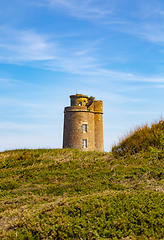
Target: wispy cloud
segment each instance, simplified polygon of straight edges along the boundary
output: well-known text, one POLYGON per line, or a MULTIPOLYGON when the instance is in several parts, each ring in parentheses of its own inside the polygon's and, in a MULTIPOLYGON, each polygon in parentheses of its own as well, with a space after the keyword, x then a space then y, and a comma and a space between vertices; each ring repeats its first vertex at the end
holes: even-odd
MULTIPOLYGON (((136 37, 149 42, 160 45, 164 46, 164 28, 163 24, 160 23, 163 22, 164 18, 163 16, 163 20, 156 22, 157 21, 145 20, 132 22, 128 21, 124 24, 121 26, 117 25, 117 23, 114 27, 112 24, 112 28, 116 30, 117 31, 123 32, 128 34, 136 36, 136 37)), ((111 24, 105 23, 109 28, 111 28, 111 24)))
POLYGON ((151 24, 145 24, 142 29, 144 31, 142 32, 143 38, 144 38, 151 42, 156 43, 163 43, 164 45, 164 26, 160 24, 160 25, 156 23, 152 23, 154 24, 149 25, 151 24))
MULTIPOLYGON (((137 36, 137 37, 156 44, 163 44, 164 42, 164 28, 163 24, 164 18, 164 13, 163 9, 164 9, 163 3, 157 0, 158 1, 151 1, 145 0, 144 2, 139 0, 135 4, 135 9, 131 8, 131 11, 125 13, 125 9, 121 10, 118 5, 116 16, 116 18, 120 20, 120 22, 124 22, 124 24, 122 25, 115 23, 113 23, 112 27, 117 31, 125 32, 132 35, 137 36), (118 14, 118 10, 120 10, 119 13, 121 14, 118 14)), ((111 27, 111 23, 107 26, 111 27)))
POLYGON ((164 19, 164 15, 163 6, 160 1, 151 1, 145 0, 144 2, 139 0, 133 4, 133 8, 130 0, 126 1, 127 2, 120 0, 116 1, 112 1, 88 0, 81 1, 79 0, 44 0, 42 2, 47 3, 48 6, 56 11, 58 9, 63 9, 67 14, 77 18, 81 18, 90 20, 94 21, 95 20, 97 24, 106 27, 114 29, 115 31, 119 31, 134 35, 140 38, 144 39, 153 43, 164 43, 164 28, 162 23, 164 19), (128 5, 132 6, 128 12, 128 5))
MULTIPOLYGON (((117 82, 126 81, 144 82, 159 83, 164 83, 164 78, 162 77, 150 76, 150 77, 123 71, 111 70, 104 66, 104 60, 97 57, 96 54, 97 49, 101 41, 96 40, 81 44, 81 42, 69 47, 61 44, 61 42, 54 40, 56 36, 48 36, 37 33, 33 30, 24 31, 15 29, 7 28, 0 26, 1 33, 0 31, 1 38, 0 43, 0 61, 3 62, 21 64, 31 64, 35 67, 52 70, 53 71, 58 71, 82 75, 95 76, 98 82, 103 78, 107 81, 119 81, 117 82)), ((0 81, 4 84, 7 80, 1 80, 0 81)))
MULTIPOLYGON (((104 100, 107 102, 112 102, 110 101, 117 103, 129 102, 133 103, 138 102, 144 102, 148 100, 145 98, 146 99, 142 98, 136 98, 128 96, 121 94, 115 94, 111 92, 107 91, 101 91, 101 95, 102 95, 104 100)), ((96 95, 100 95, 100 92, 99 94, 97 93, 96 95)))
POLYGON ((55 58, 55 51, 57 48, 56 44, 54 42, 52 43, 48 37, 43 35, 39 34, 32 30, 20 30, 12 29, 8 27, 4 26, 0 26, 0 58, 1 61, 15 62, 30 61, 50 60, 55 58))
POLYGON ((0 90, 2 88, 6 88, 15 86, 16 84, 20 84, 21 82, 17 80, 10 79, 4 78, 0 78, 0 90))
POLYGON ((107 1, 105 0, 103 2, 99 0, 95 1, 96 0, 82 0, 84 1, 76 0, 46 0, 51 8, 55 8, 57 7, 66 11, 70 14, 69 15, 80 18, 94 19, 95 18, 102 18, 112 13, 112 9, 108 9, 105 7, 110 4, 108 3, 107 5, 107 1))
MULTIPOLYGON (((72 73, 76 69, 78 65, 83 69, 88 68, 96 62, 95 58, 87 54, 89 50, 90 52, 93 46, 87 49, 85 45, 85 50, 80 46, 72 46, 68 48, 68 46, 62 46, 59 41, 55 40, 55 36, 49 36, 43 35, 38 33, 33 30, 26 30, 28 31, 22 30, 12 29, 8 27, 2 27, 1 25, 0 30, 0 62, 22 64, 28 64, 32 61, 34 66, 56 70, 63 70, 67 71, 68 68, 72 73)), ((94 43, 91 44, 94 45, 94 43)))
POLYGON ((137 74, 130 73, 118 71, 113 71, 105 69, 98 69, 97 72, 93 73, 96 75, 105 76, 103 77, 108 77, 108 79, 112 80, 112 79, 116 81, 116 80, 121 82, 122 81, 127 81, 142 82, 159 83, 163 83, 164 81, 164 77, 150 76, 151 77, 144 76, 137 74))

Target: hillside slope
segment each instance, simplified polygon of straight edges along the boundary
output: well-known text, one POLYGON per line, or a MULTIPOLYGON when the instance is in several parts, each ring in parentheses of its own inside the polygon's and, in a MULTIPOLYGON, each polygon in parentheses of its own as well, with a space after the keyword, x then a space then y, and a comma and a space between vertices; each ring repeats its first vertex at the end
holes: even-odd
POLYGON ((114 145, 112 149, 113 153, 118 156, 122 156, 127 153, 134 154, 134 153, 151 151, 152 152, 156 152, 160 151, 164 149, 164 120, 162 119, 158 121, 153 123, 149 126, 146 124, 140 127, 141 126, 136 127, 135 129, 130 131, 127 135, 121 139, 119 143, 114 145))
POLYGON ((139 153, 131 155, 126 153, 121 157, 115 156, 110 153, 88 152, 83 152, 73 149, 45 149, 31 150, 26 149, 20 150, 8 151, 0 153, 0 165, 1 171, 0 194, 1 201, 0 212, 0 239, 164 239, 164 151, 139 153))

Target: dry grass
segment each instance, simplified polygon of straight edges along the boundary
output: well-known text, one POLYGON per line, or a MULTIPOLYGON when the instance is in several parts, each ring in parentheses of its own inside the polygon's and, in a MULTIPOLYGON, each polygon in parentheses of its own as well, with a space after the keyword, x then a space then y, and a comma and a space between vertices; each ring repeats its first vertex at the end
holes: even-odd
POLYGON ((118 155, 123 155, 127 153, 133 154, 137 153, 141 151, 147 151, 158 152, 158 150, 163 150, 164 148, 164 120, 162 119, 157 122, 153 123, 149 126, 147 124, 140 126, 137 127, 133 130, 132 130, 128 133, 122 138, 120 139, 119 143, 114 145, 112 148, 112 152, 118 155))

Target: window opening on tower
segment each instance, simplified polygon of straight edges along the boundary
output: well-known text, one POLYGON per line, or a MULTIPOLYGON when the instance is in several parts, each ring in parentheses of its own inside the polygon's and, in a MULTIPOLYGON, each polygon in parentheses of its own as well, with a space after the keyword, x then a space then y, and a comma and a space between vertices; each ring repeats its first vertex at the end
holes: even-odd
POLYGON ((87 139, 82 139, 82 146, 83 148, 87 148, 87 139))
POLYGON ((82 132, 85 133, 87 132, 87 124, 82 124, 82 132))

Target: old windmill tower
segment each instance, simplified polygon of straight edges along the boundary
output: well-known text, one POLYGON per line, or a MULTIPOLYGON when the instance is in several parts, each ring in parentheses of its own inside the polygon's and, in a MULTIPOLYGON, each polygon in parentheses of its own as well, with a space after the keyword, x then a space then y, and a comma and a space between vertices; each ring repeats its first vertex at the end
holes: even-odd
POLYGON ((86 151, 94 151, 92 150, 100 151, 104 151, 103 138, 103 102, 99 100, 95 100, 94 97, 88 97, 87 95, 77 94, 70 96, 71 102, 71 106, 65 107, 64 112, 64 123, 63 144, 63 148, 74 148, 86 151))

